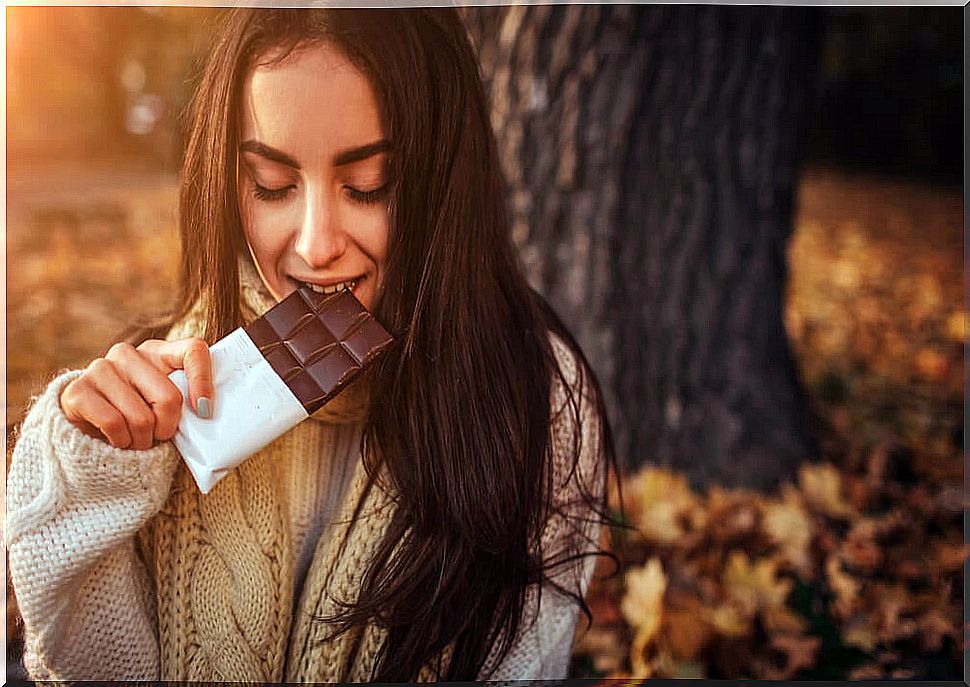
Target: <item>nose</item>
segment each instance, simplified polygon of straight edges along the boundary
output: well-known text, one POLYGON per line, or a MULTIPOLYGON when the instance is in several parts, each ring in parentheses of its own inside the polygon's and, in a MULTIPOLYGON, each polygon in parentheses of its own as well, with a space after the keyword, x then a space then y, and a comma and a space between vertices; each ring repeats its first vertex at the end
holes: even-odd
POLYGON ((347 238, 340 224, 338 214, 323 192, 307 195, 302 220, 295 243, 295 251, 306 261, 307 265, 314 269, 327 267, 344 254, 347 246, 347 238))

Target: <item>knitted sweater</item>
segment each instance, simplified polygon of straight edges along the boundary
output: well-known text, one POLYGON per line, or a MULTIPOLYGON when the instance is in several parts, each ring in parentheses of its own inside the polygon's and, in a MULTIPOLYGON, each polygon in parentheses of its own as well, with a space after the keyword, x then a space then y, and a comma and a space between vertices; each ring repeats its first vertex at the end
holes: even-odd
MULTIPOLYGON (((314 619, 335 612, 339 600, 352 598, 393 509, 391 497, 368 481, 360 452, 361 423, 334 412, 305 421, 227 475, 208 496, 202 496, 170 441, 144 451, 121 450, 85 435, 66 419, 57 401, 64 386, 81 372, 60 374, 35 401, 19 432, 7 484, 7 540, 11 575, 25 625, 25 669, 36 679, 125 679, 299 681, 366 681, 385 635, 376 625, 331 639, 328 624, 314 619)), ((490 679, 565 678, 579 611, 573 601, 549 586, 527 591, 527 606, 511 651, 490 679)), ((587 514, 578 497, 581 488, 602 488, 603 464, 595 450, 599 425, 589 403, 582 404, 582 446, 578 469, 569 471, 573 414, 563 411, 566 391, 556 382, 552 395, 555 498, 577 519, 587 514)), ((597 542, 599 527, 552 517, 542 534, 544 551, 560 551, 568 539, 581 536, 586 551, 597 542)), ((554 573, 556 583, 583 594, 592 575, 593 557, 554 573)), ((577 398, 588 398, 588 389, 579 388, 575 359, 558 337, 551 337, 559 363, 577 398)), ((273 304, 248 269, 243 272, 243 301, 253 315, 273 304)), ((197 332, 198 324, 191 316, 170 331, 170 340, 197 332)), ((439 677, 429 663, 419 679, 439 677)), ((494 651, 483 671, 495 666, 494 651)))

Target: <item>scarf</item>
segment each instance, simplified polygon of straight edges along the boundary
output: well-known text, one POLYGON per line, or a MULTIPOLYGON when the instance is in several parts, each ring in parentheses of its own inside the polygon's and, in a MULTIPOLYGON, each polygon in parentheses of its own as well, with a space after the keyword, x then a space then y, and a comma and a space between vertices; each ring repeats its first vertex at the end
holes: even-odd
MULTIPOLYGON (((179 467, 167 504, 142 535, 142 553, 153 572, 162 681, 355 682, 370 680, 387 632, 375 624, 334 635, 335 626, 320 619, 334 615, 344 603, 355 601, 370 561, 394 513, 394 500, 378 480, 369 477, 360 458, 334 523, 322 533, 294 612, 293 547, 286 516, 282 458, 307 445, 310 433, 321 431, 319 422, 359 421, 367 397, 364 390, 348 388, 321 412, 291 430, 226 475, 208 495, 201 494, 184 464, 179 467)), ((241 300, 245 317, 258 316, 275 303, 248 257, 240 257, 241 300)), ((417 681, 441 680, 448 663, 451 646, 422 669, 417 681)), ((198 334, 202 328, 197 309, 171 330, 170 340, 198 334)))

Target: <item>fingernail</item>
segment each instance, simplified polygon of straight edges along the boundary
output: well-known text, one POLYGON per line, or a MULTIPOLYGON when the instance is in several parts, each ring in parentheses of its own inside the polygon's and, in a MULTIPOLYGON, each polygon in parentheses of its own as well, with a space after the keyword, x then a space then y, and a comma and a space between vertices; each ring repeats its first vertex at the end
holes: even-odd
POLYGON ((212 415, 210 400, 206 397, 200 397, 197 401, 197 415, 203 419, 210 419, 212 415))

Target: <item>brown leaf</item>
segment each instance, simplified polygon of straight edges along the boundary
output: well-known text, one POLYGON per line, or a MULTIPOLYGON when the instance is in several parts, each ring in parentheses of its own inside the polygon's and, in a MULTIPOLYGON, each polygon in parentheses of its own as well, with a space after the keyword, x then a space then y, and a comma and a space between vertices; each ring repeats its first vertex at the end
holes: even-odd
POLYGON ((876 614, 880 640, 888 646, 897 641, 915 636, 917 632, 916 622, 911 618, 907 617, 913 607, 913 599, 903 584, 896 584, 890 585, 876 582, 873 595, 876 602, 876 614))
POLYGON ((879 523, 869 518, 860 518, 854 522, 841 548, 841 556, 843 560, 856 570, 870 575, 882 562, 882 552, 875 539, 879 531, 879 523))
POLYGON ((920 374, 925 378, 931 381, 938 382, 946 378, 949 372, 949 360, 947 356, 934 348, 928 347, 923 347, 918 352, 916 358, 916 367, 920 374))
POLYGON ((699 601, 693 609, 682 608, 668 611, 664 614, 662 634, 674 657, 683 660, 694 659, 708 642, 711 632, 710 626, 704 621, 699 601))
POLYGON ((789 680, 799 671, 814 665, 817 652, 821 644, 821 638, 813 636, 804 636, 788 634, 774 634, 770 640, 770 647, 773 653, 781 658, 782 662, 780 667, 776 667, 773 662, 757 661, 758 678, 772 680, 789 680))
POLYGON ((934 566, 939 572, 946 573, 952 573, 962 570, 967 554, 967 547, 963 544, 936 543, 932 557, 934 561, 934 566))
POLYGON ((742 490, 727 490, 714 485, 708 491, 707 516, 708 529, 713 539, 720 542, 731 542, 751 534, 758 527, 760 516, 758 504, 754 493, 742 490))
POLYGON ((884 673, 881 667, 877 664, 870 663, 855 667, 850 670, 849 675, 849 680, 878 680, 884 678, 884 673))
POLYGON ((917 619, 917 626, 923 650, 929 653, 936 653, 941 650, 944 638, 948 636, 956 637, 956 629, 944 613, 937 609, 932 609, 917 619))

